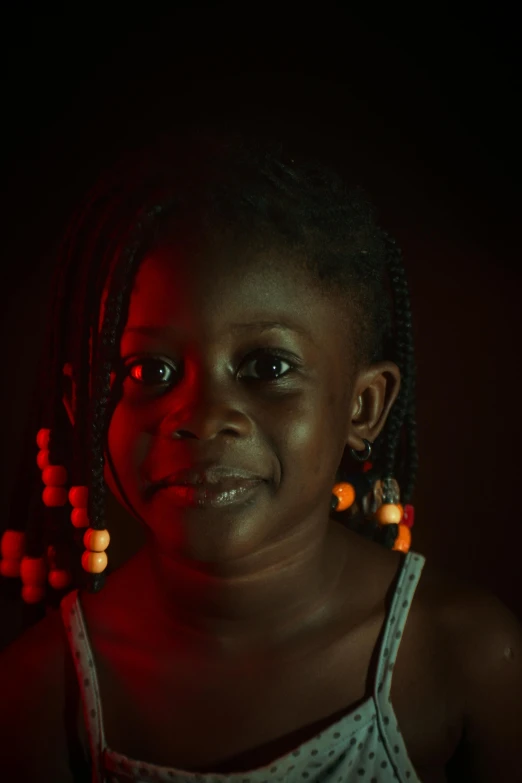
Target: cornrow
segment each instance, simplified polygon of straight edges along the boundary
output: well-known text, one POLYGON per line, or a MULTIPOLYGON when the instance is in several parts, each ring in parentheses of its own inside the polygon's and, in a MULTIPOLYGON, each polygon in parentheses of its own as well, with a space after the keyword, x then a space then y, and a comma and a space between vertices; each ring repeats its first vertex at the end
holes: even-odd
MULTIPOLYGON (((398 244, 377 226, 374 210, 361 188, 349 189, 337 174, 315 162, 296 163, 283 155, 282 146, 239 142, 216 143, 202 134, 173 149, 157 147, 152 154, 142 155, 132 168, 125 159, 91 191, 84 207, 75 214, 61 248, 59 263, 52 286, 51 318, 47 349, 37 383, 37 396, 28 424, 27 446, 7 528, 21 531, 27 523, 27 555, 41 557, 49 543, 69 549, 75 569, 74 582, 95 593, 104 587, 105 574, 87 574, 79 564, 84 530, 73 528, 67 518, 69 507, 45 508, 41 501, 41 476, 34 462, 34 436, 41 426, 51 429, 50 462, 67 466, 71 485, 88 486, 88 519, 94 531, 106 528, 104 466, 108 426, 121 389, 118 376, 111 387, 111 374, 119 360, 119 343, 126 319, 134 277, 147 249, 169 232, 189 221, 217 243, 239 235, 258 247, 278 246, 294 259, 301 259, 323 287, 346 294, 352 318, 354 361, 365 363, 382 360, 395 361, 401 373, 401 388, 382 431, 374 443, 370 470, 342 464, 339 476, 349 476, 359 499, 371 491, 376 480, 399 479, 401 504, 411 503, 418 466, 415 412, 415 372, 412 317, 406 274, 398 244), (74 427, 69 422, 62 403, 62 370, 68 361, 76 390, 74 427), (103 319, 100 327, 101 301, 105 294, 103 319), (26 498, 22 514, 19 499, 26 498), (27 475, 32 486, 27 494, 27 475)), ((333 512, 349 527, 391 549, 398 534, 398 524, 378 525, 375 520, 333 512)))

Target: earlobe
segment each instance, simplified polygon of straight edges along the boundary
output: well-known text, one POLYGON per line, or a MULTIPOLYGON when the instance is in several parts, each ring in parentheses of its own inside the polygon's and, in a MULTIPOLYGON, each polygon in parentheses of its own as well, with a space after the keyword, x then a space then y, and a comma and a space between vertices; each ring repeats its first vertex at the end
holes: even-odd
POLYGON ((70 363, 66 363, 63 368, 63 393, 62 400, 72 426, 74 427, 75 419, 75 385, 72 372, 72 366, 70 363))

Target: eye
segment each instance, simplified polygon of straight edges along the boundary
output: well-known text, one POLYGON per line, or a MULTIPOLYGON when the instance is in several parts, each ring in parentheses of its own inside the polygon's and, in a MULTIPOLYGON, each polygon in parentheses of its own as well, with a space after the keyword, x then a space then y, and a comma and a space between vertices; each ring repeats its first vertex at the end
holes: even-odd
MULTIPOLYGON (((282 358, 283 357, 271 352, 265 351, 259 353, 246 362, 244 366, 254 368, 254 376, 248 374, 247 377, 253 377, 257 380, 262 380, 271 381, 276 380, 285 375, 295 367, 292 363, 282 358), (282 370, 282 365, 285 365, 290 369, 282 370)), ((241 374, 244 375, 243 371, 241 374)))
POLYGON ((176 371, 170 364, 163 360, 159 359, 147 358, 149 359, 142 359, 126 366, 126 375, 134 382, 145 386, 164 385, 172 382, 173 376, 176 371))

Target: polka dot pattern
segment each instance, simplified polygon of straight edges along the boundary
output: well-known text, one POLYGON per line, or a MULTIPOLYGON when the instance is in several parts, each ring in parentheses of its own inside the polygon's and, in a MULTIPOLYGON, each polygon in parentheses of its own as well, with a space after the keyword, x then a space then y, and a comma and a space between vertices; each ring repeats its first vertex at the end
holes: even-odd
POLYGON ((403 783, 420 783, 409 757, 393 709, 390 696, 392 676, 409 610, 425 561, 423 556, 410 550, 403 557, 403 564, 386 623, 380 650, 373 695, 353 711, 307 742, 263 767, 228 775, 191 773, 180 769, 164 767, 129 758, 107 747, 95 664, 77 590, 73 590, 62 599, 61 610, 81 693, 93 766, 93 783, 262 783, 356 783, 387 783, 393 779, 403 783))

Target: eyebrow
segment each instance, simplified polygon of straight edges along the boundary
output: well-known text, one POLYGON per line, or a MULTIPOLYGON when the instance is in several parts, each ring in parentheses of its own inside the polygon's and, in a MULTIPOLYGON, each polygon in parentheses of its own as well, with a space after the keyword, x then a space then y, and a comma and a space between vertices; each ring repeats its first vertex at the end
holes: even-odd
MULTIPOLYGON (((230 330, 235 333, 246 331, 262 330, 277 329, 294 332, 304 337, 316 346, 315 341, 310 333, 306 329, 295 323, 291 324, 277 321, 257 321, 247 323, 235 323, 230 325, 230 330)), ((157 326, 153 325, 141 325, 126 327, 124 331, 127 332, 139 333, 151 337, 156 337, 168 330, 168 327, 157 326)))

